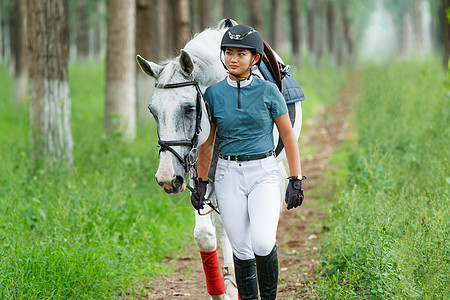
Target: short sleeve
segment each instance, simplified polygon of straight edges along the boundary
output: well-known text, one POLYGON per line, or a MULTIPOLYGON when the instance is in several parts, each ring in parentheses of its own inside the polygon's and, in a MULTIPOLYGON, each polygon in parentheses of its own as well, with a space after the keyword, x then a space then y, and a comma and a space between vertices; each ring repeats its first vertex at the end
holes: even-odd
POLYGON ((268 94, 270 98, 271 103, 270 108, 270 113, 272 118, 275 118, 280 116, 288 112, 287 106, 285 100, 283 96, 278 90, 278 89, 275 85, 270 83, 267 88, 269 89, 268 94))
POLYGON ((204 94, 204 98, 207 104, 209 112, 211 117, 211 121, 212 123, 216 123, 216 121, 214 115, 214 107, 213 103, 212 94, 210 88, 207 88, 204 94))

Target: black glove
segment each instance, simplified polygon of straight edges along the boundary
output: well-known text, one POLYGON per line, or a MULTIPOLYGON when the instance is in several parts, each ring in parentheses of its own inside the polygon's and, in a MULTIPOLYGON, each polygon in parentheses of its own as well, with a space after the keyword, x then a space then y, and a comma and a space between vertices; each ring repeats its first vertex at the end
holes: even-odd
POLYGON ((302 179, 300 179, 296 177, 289 177, 289 182, 286 191, 285 198, 285 202, 287 205, 287 209, 289 210, 293 208, 295 208, 301 205, 303 201, 304 197, 302 185, 302 180, 307 178, 303 176, 302 179))
POLYGON ((204 181, 200 178, 195 178, 194 181, 195 185, 194 188, 194 192, 192 192, 191 197, 191 202, 194 208, 198 210, 203 209, 204 205, 203 201, 204 203, 207 188, 208 180, 204 181))

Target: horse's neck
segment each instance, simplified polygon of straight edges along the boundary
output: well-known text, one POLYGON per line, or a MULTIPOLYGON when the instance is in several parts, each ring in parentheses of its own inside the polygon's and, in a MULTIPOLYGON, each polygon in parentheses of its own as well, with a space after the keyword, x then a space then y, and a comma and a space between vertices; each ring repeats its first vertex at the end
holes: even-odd
POLYGON ((214 58, 216 59, 211 59, 206 65, 203 61, 203 63, 206 67, 204 69, 200 69, 196 75, 197 76, 195 76, 202 87, 206 88, 216 83, 217 83, 225 78, 227 74, 226 71, 222 65, 219 60, 219 58, 214 58))
POLYGON ((226 72, 220 60, 220 43, 224 30, 212 30, 208 29, 201 33, 186 45, 185 49, 193 55, 194 64, 196 60, 198 67, 196 71, 194 67, 194 75, 197 81, 205 88, 210 86, 222 80, 226 77, 226 72))

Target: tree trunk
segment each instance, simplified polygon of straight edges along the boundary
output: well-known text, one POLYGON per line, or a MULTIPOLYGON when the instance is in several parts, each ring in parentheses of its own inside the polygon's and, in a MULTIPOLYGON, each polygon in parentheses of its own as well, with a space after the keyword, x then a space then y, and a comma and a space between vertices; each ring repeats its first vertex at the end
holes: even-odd
POLYGON ((222 0, 223 4, 223 17, 226 18, 235 19, 236 17, 235 6, 234 1, 226 0, 222 0))
MULTIPOLYGON (((155 33, 156 29, 156 19, 154 19, 154 15, 155 4, 153 0, 138 0, 136 8, 136 53, 154 62, 156 56, 154 52, 155 48, 155 45, 159 44, 159 40, 154 37, 158 37, 155 33)), ((136 68, 136 112, 137 118, 140 122, 148 117, 148 112, 147 107, 150 101, 151 95, 153 94, 155 81, 153 78, 143 73, 140 68, 136 68)))
POLYGON ((248 25, 252 26, 254 28, 260 33, 264 40, 264 30, 263 26, 264 18, 263 8, 263 4, 262 0, 253 0, 248 2, 249 3, 249 7, 250 21, 248 25))
POLYGON ((136 133, 135 80, 135 12, 136 8, 134 0, 107 0, 107 39, 106 62, 106 88, 105 111, 105 128, 108 133, 119 134, 123 139, 130 140, 135 138, 136 133))
POLYGON ((335 4, 332 0, 328 0, 327 3, 327 13, 326 11, 327 19, 327 38, 328 48, 330 56, 333 54, 334 46, 335 26, 335 4))
POLYGON ((442 4, 441 1, 432 1, 434 2, 430 2, 431 28, 431 51, 434 52, 441 48, 441 43, 442 31, 441 20, 442 16, 441 7, 442 4))
POLYGON ((15 65, 15 88, 14 97, 15 105, 18 106, 25 104, 27 95, 27 82, 28 78, 27 69, 28 59, 27 55, 26 30, 25 26, 26 24, 26 17, 27 11, 26 4, 26 0, 17 0, 16 3, 16 35, 17 33, 16 42, 15 65))
POLYGON ((443 53, 443 61, 444 69, 448 69, 449 67, 450 53, 450 26, 448 17, 446 14, 446 10, 450 9, 450 0, 442 0, 442 13, 443 11, 442 20, 442 27, 443 53))
POLYGON ((315 0, 310 0, 309 3, 307 19, 308 35, 308 45, 309 55, 310 57, 315 54, 314 53, 315 33, 314 28, 315 30, 315 0))
POLYGON ((189 10, 189 4, 188 0, 176 0, 176 4, 177 26, 176 30, 177 34, 177 38, 176 45, 178 51, 183 48, 185 44, 189 41, 190 37, 189 28, 190 20, 189 15, 190 17, 189 10))
POLYGON ((177 30, 175 21, 177 17, 176 10, 176 0, 165 0, 164 3, 164 12, 163 16, 167 16, 164 18, 165 22, 166 33, 165 44, 165 52, 167 57, 172 56, 176 54, 177 42, 177 30))
POLYGON ((9 30, 9 41, 10 45, 9 49, 10 61, 10 74, 12 74, 13 75, 15 71, 15 67, 17 50, 18 39, 17 24, 19 18, 18 15, 17 2, 14 2, 11 8, 11 10, 8 22, 9 30))
POLYGON ((416 47, 414 47, 418 50, 419 54, 423 52, 424 50, 424 37, 422 23, 422 7, 421 0, 415 0, 414 5, 414 28, 416 39, 416 47))
POLYGON ((343 65, 344 55, 344 50, 343 52, 344 44, 344 25, 343 16, 341 12, 338 12, 336 18, 335 27, 336 38, 336 42, 334 47, 335 51, 336 64, 340 67, 343 65))
POLYGON ((93 32, 94 37, 92 47, 93 55, 98 58, 103 57, 104 53, 104 33, 105 31, 104 24, 102 16, 104 15, 105 9, 105 3, 102 1, 98 1, 95 10, 96 8, 96 14, 97 16, 94 29, 94 34, 93 32))
POLYGON ((271 4, 272 9, 271 14, 272 12, 272 18, 271 35, 270 39, 271 41, 271 45, 273 49, 279 49, 280 45, 282 17, 282 2, 277 0, 272 0, 272 6, 271 4))
POLYGON ((353 54, 353 40, 351 36, 351 29, 350 27, 351 21, 348 15, 348 5, 346 1, 343 8, 344 33, 344 38, 347 50, 350 56, 350 58, 353 54))
MULTIPOLYGON (((224 18, 225 18, 229 17, 224 13, 224 0, 217 0, 213 3, 215 3, 215 5, 213 5, 213 20, 217 21, 218 22, 224 18)), ((212 25, 216 25, 218 24, 214 24, 212 25)))
POLYGON ((298 5, 298 0, 290 0, 290 11, 291 35, 292 45, 293 59, 292 64, 300 69, 301 58, 300 54, 301 44, 301 28, 300 15, 298 5))
POLYGON ((403 23, 401 31, 402 32, 401 37, 401 54, 406 57, 409 53, 409 51, 412 47, 411 46, 411 38, 412 40, 411 31, 412 33, 411 26, 411 17, 409 13, 407 11, 403 17, 403 23))
MULTIPOLYGON (((199 31, 199 25, 200 21, 198 21, 196 17, 197 13, 196 8, 198 7, 196 2, 198 2, 199 1, 192 0, 188 0, 188 4, 189 20, 190 20, 189 25, 189 34, 192 35, 197 32, 199 31)), ((200 10, 200 9, 201 8, 197 9, 200 10)))
POLYGON ((165 17, 164 12, 164 4, 165 0, 152 0, 152 7, 153 5, 152 14, 153 14, 152 18, 155 22, 152 22, 151 33, 151 42, 153 59, 157 62, 165 57, 164 52, 165 52, 166 32, 167 29, 164 22, 165 17))
POLYGON ((77 13, 77 20, 76 24, 77 28, 76 35, 76 39, 77 59, 81 61, 86 61, 89 57, 89 29, 87 21, 88 21, 87 12, 87 0, 78 0, 77 13))
POLYGON ((211 26, 211 15, 212 11, 211 6, 211 0, 200 0, 200 26, 201 30, 202 30, 211 26))
POLYGON ((318 68, 321 68, 322 57, 324 52, 325 28, 324 24, 325 20, 325 4, 324 0, 316 0, 316 16, 315 16, 317 27, 316 37, 314 46, 314 50, 316 61, 318 68))
POLYGON ((73 161, 73 151, 71 129, 71 115, 68 79, 68 45, 67 2, 59 0, 27 0, 28 13, 27 18, 28 42, 30 58, 29 74, 30 80, 30 94, 31 98, 30 111, 31 134, 33 149, 33 160, 39 165, 48 162, 55 166, 71 166, 73 161))
POLYGON ((7 25, 8 23, 6 11, 6 7, 4 3, 4 0, 0 0, 0 36, 1 34, 0 41, 0 60, 4 62, 6 61, 6 47, 7 41, 6 43, 7 33, 6 35, 7 29, 7 25))

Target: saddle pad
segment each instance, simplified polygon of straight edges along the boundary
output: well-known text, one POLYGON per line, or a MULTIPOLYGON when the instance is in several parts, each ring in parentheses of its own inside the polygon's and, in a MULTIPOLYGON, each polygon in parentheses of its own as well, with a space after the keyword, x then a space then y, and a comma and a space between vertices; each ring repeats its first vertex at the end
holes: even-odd
MULTIPOLYGON (((287 104, 289 104, 305 100, 305 95, 294 78, 288 73, 287 73, 283 80, 285 84, 283 91, 283 95, 287 104)), ((260 72, 261 72, 265 79, 270 81, 276 84, 276 83, 268 67, 268 62, 264 57, 259 67, 260 72)))

